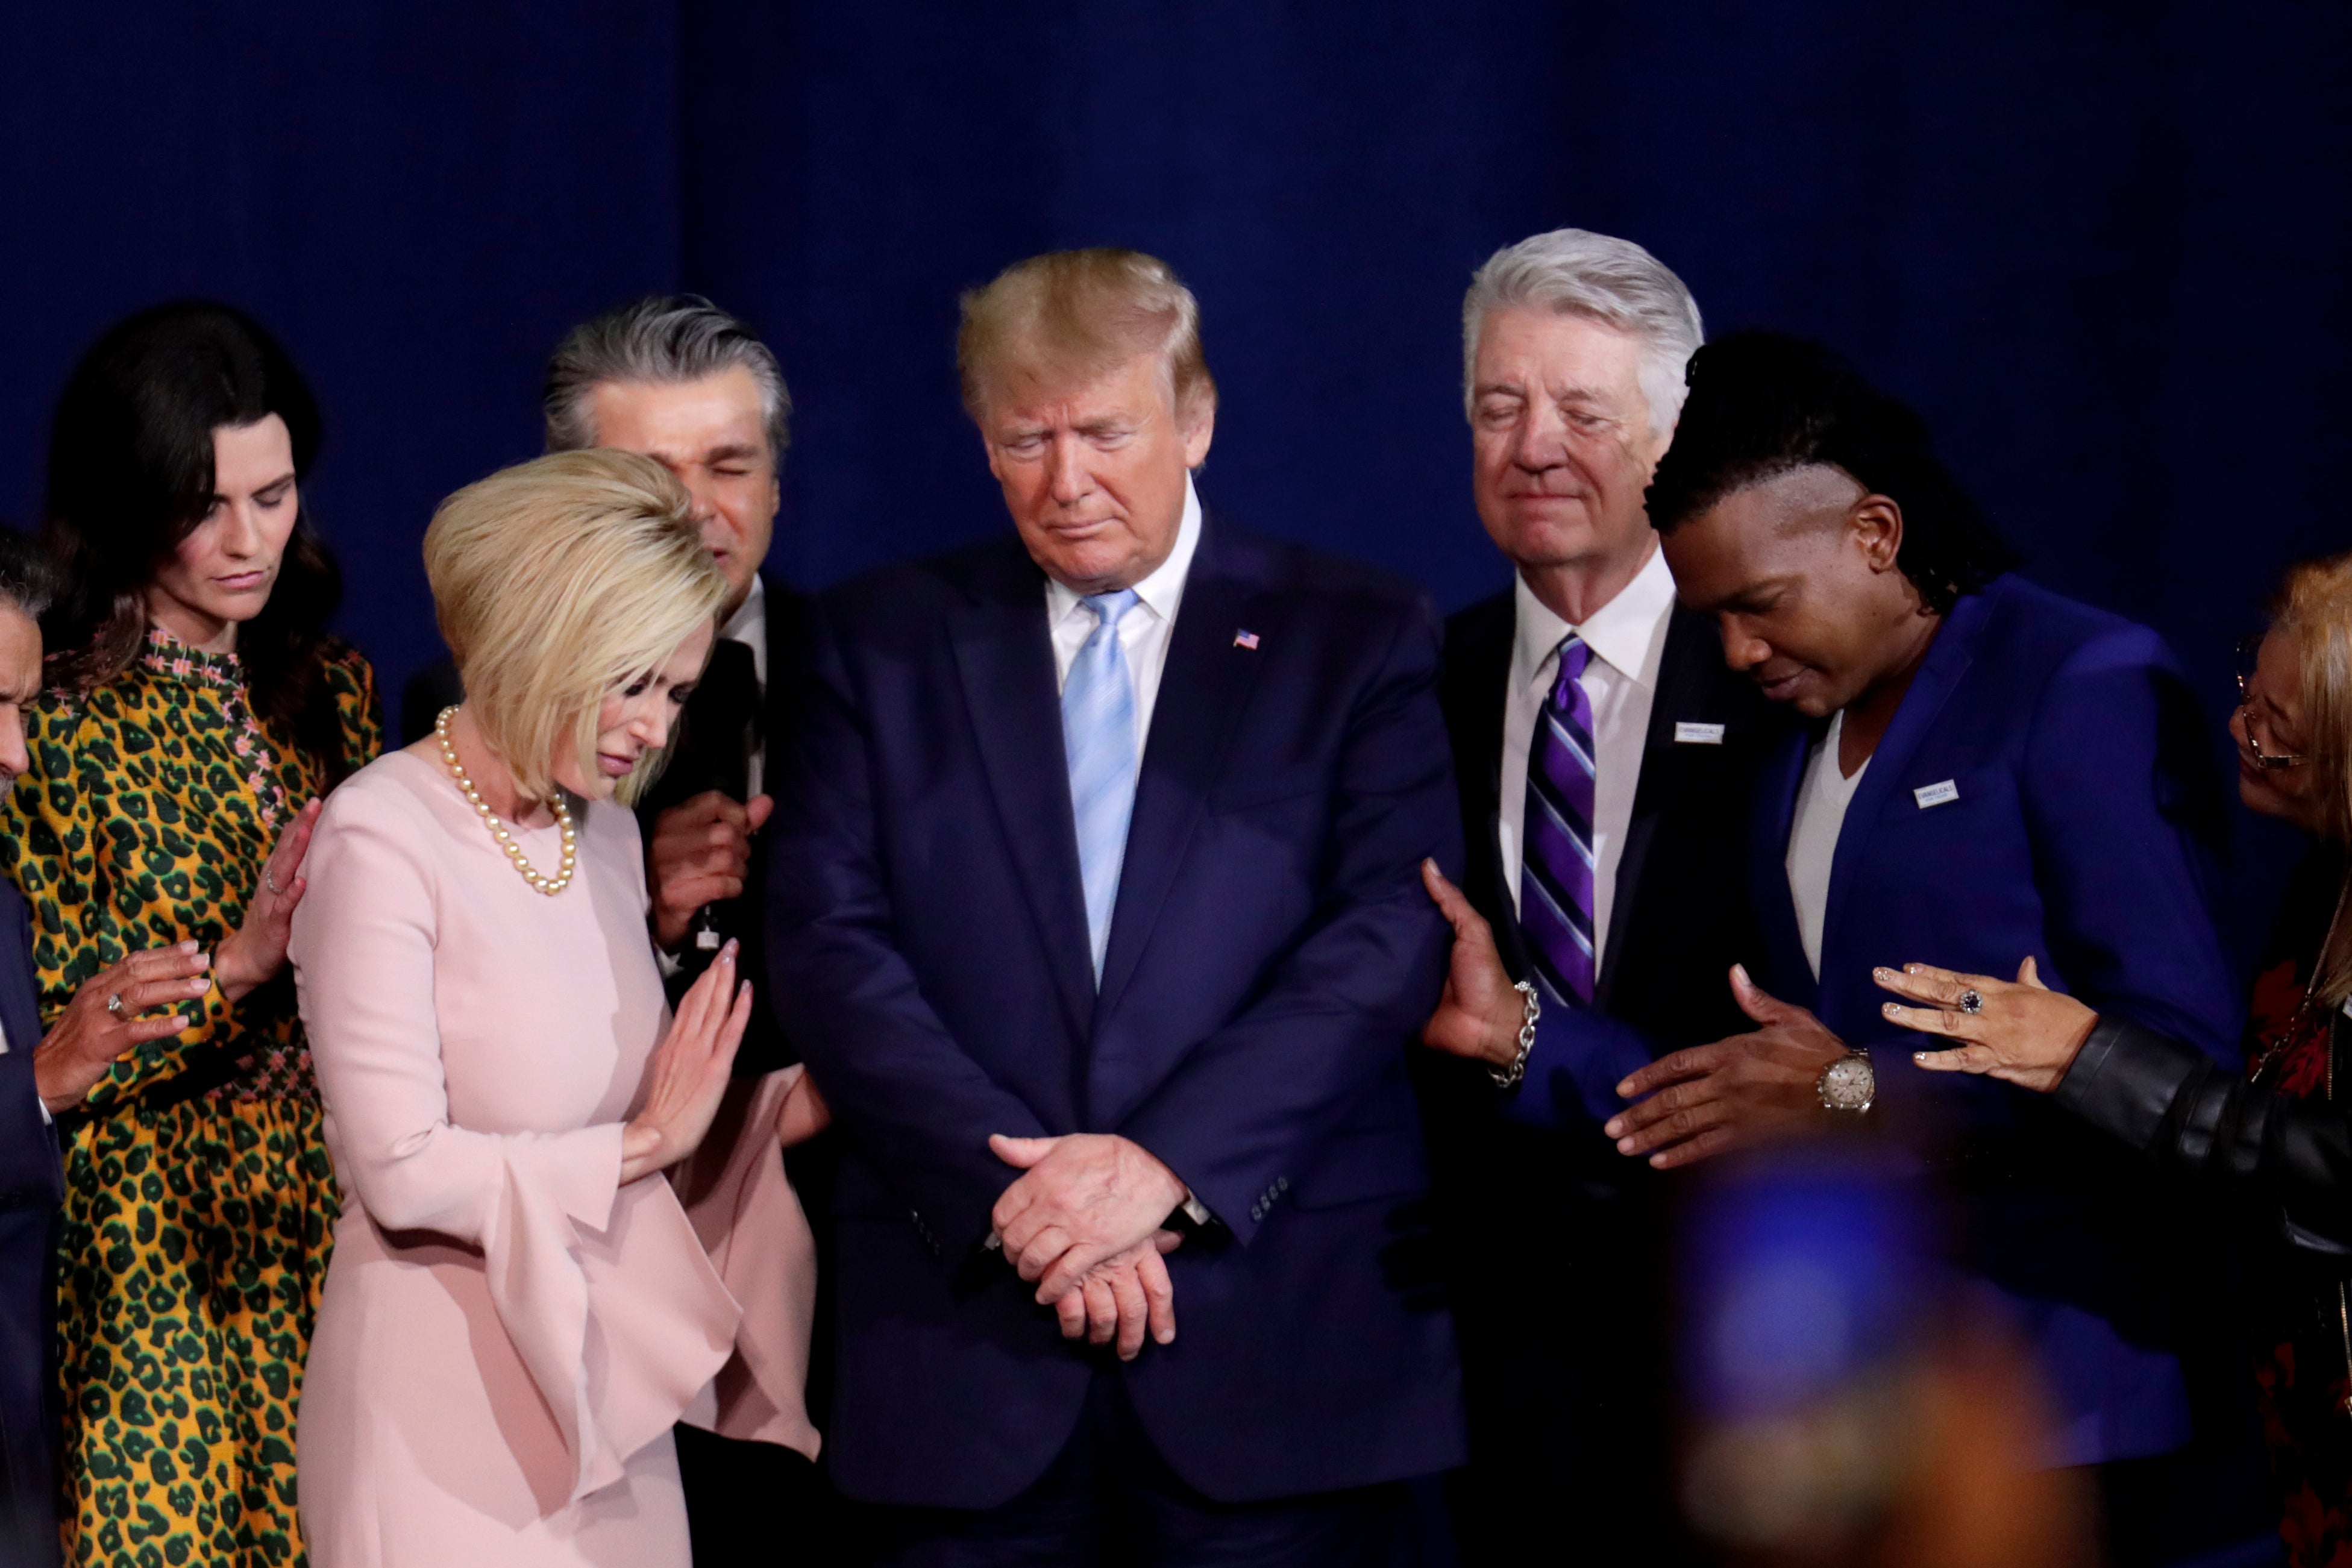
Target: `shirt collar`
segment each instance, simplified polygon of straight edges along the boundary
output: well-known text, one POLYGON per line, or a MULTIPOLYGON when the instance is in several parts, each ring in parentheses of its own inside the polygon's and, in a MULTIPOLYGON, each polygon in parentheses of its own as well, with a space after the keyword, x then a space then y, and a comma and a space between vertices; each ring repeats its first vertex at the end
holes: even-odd
POLYGON ((763 691, 766 688, 768 644, 766 630, 764 582, 755 574, 744 601, 720 629, 719 637, 723 640, 734 640, 746 646, 751 653, 755 678, 763 691))
POLYGON ((1562 640, 1574 630, 1598 658, 1646 689, 1654 689, 1664 647, 1663 628, 1675 601, 1675 584, 1662 550, 1654 546, 1649 560, 1624 588, 1579 626, 1571 626, 1541 603, 1522 576, 1515 578, 1517 667, 1526 680, 1538 679, 1562 640))
POLYGON ((745 598, 719 631, 719 637, 748 643, 758 652, 765 642, 765 596, 763 580, 755 574, 745 598))
MULTIPOLYGON (((1132 585, 1140 602, 1163 622, 1172 622, 1179 607, 1191 564, 1197 549, 1202 527, 1202 510, 1190 473, 1186 478, 1185 500, 1177 539, 1167 558, 1150 574, 1132 585)), ((1050 617, 1056 622, 1081 608, 1082 601, 1076 592, 1049 576, 1047 587, 1050 617)))

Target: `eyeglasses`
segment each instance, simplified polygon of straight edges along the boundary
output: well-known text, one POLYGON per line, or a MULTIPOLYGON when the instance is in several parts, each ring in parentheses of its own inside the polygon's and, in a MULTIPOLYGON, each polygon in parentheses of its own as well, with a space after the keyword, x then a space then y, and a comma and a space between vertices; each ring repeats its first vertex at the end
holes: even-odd
POLYGON ((2251 674, 2242 671, 2235 677, 2241 699, 2240 710, 2247 716, 2242 728, 2244 738, 2243 752, 2247 761, 2261 771, 2274 772, 2305 765, 2309 759, 2302 755, 2265 752, 2255 736, 2251 710, 2252 700, 2251 674))

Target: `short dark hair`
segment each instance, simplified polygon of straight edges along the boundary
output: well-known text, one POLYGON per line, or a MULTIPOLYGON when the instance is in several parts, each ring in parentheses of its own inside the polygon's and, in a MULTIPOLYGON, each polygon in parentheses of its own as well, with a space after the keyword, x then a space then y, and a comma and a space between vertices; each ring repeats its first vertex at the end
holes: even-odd
POLYGON ((1842 357, 1818 342, 1771 331, 1748 331, 1727 335, 1697 350, 1685 371, 1690 390, 1671 446, 1658 466, 1646 495, 1649 520, 1663 535, 1738 491, 1807 467, 1832 466, 1900 507, 1904 524, 1898 563, 1929 608, 1941 614, 2014 565, 2017 558, 1934 452, 1926 422, 1903 402, 1874 388, 1842 357))
POLYGON ((37 622, 50 610, 58 591, 58 573, 47 554, 33 538, 0 522, 0 605, 10 607, 37 622))
MULTIPOLYGON (((145 591, 158 570, 209 511, 215 489, 214 432, 278 416, 287 426, 297 479, 307 482, 323 433, 317 401, 284 349, 256 320, 231 306, 206 300, 181 300, 140 310, 106 331, 78 363, 57 405, 49 447, 41 540, 61 573, 60 595, 45 622, 51 680, 86 691, 118 677, 138 658, 148 629, 145 591)), ((341 572, 311 522, 306 490, 298 487, 298 517, 266 606, 239 633, 237 647, 256 708, 320 763, 333 783, 348 771, 338 707, 325 673, 326 626, 341 600, 341 572)))

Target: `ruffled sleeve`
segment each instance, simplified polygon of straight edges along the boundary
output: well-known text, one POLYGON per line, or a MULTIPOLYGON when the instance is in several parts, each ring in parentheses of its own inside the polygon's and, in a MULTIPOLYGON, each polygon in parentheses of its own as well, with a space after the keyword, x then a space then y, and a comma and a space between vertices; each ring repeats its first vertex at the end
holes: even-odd
POLYGON ((614 1122, 555 1132, 488 1132, 451 1123, 436 1011, 434 950, 439 883, 423 851, 437 830, 391 790, 360 777, 331 797, 309 853, 309 890, 297 913, 290 952, 341 1179, 380 1231, 432 1233, 480 1249, 488 1293, 504 1331, 554 1416, 572 1460, 573 1500, 622 1479, 629 1457, 675 1424, 733 1355, 740 1311, 668 1184, 658 1175, 620 1185, 622 1125, 614 1122))
POLYGON ((796 1066, 753 1079, 738 1080, 699 1151, 672 1177, 702 1247, 743 1314, 731 1357, 683 1419, 731 1438, 778 1443, 815 1458, 820 1437, 805 1414, 804 1393, 814 1306, 816 1261, 811 1228, 783 1166, 775 1128, 783 1101, 805 1068, 796 1066))

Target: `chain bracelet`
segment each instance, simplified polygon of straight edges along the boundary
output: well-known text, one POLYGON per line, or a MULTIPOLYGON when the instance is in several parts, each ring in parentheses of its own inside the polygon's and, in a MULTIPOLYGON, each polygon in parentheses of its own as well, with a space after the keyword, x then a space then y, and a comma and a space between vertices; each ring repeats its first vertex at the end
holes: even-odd
POLYGON ((1529 981, 1520 980, 1514 988, 1522 994, 1524 1006, 1523 1020, 1518 1035, 1517 1055, 1507 1067, 1489 1068, 1490 1076, 1497 1089, 1508 1090, 1515 1089, 1522 1082, 1537 1035, 1537 1026, 1542 1011, 1540 998, 1535 986, 1529 981))

